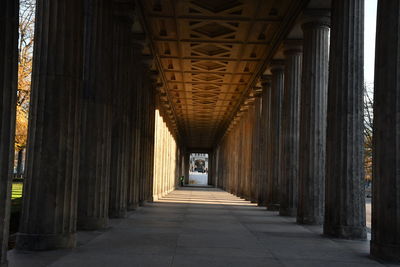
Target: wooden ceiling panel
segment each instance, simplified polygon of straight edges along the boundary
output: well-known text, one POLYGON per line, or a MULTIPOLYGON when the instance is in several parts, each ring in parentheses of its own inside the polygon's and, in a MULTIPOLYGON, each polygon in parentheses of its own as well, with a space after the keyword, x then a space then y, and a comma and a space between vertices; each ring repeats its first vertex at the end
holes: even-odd
POLYGON ((299 7, 308 0, 139 0, 143 15, 162 74, 165 90, 173 110, 179 132, 186 146, 207 149, 211 148, 227 128, 236 112, 247 109, 251 101, 246 101, 249 97, 249 89, 254 85, 262 67, 274 51, 273 50, 279 40, 280 33, 288 27, 288 16, 297 16, 300 11, 299 7))
POLYGON ((163 42, 161 41, 156 43, 156 47, 157 51, 160 56, 171 57, 179 57, 178 42, 174 41, 165 41, 163 42))

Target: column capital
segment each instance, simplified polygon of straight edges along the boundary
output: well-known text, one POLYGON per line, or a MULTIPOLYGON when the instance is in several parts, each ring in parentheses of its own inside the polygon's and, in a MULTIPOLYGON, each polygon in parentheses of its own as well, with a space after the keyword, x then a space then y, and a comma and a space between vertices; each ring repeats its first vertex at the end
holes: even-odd
POLYGON ((264 90, 271 87, 272 77, 272 75, 269 75, 265 74, 260 77, 261 85, 263 89, 264 90))
POLYGON ((303 50, 303 40, 299 39, 288 39, 283 42, 283 52, 285 56, 285 57, 290 55, 301 54, 302 54, 303 50))
POLYGON ((132 33, 130 34, 131 40, 131 42, 134 47, 142 48, 143 49, 146 44, 147 41, 145 36, 144 34, 140 34, 132 33))
POLYGON ((157 82, 155 85, 156 90, 160 92, 165 91, 163 90, 164 84, 163 82, 162 82, 157 82))
POLYGON ((252 89, 252 92, 254 97, 260 97, 263 90, 263 86, 256 86, 258 85, 254 86, 252 89))
POLYGON ((113 1, 113 16, 117 18, 119 18, 133 25, 135 13, 135 6, 133 2, 127 1, 113 1))
POLYGON ((141 60, 141 61, 146 68, 151 69, 151 66, 152 68, 154 62, 154 58, 150 55, 142 55, 141 60))
POLYGON ((331 17, 329 9, 306 9, 303 13, 303 15, 301 21, 302 28, 303 30, 310 27, 318 27, 329 28, 330 26, 330 17, 331 17))
POLYGON ((277 72, 284 71, 285 64, 284 60, 272 60, 270 64, 270 69, 272 74, 276 73, 277 72))
POLYGON ((160 74, 158 70, 151 70, 150 73, 150 78, 154 80, 158 80, 159 74, 160 74))
POLYGON ((150 70, 149 72, 149 76, 151 84, 154 88, 156 91, 159 83, 159 81, 158 83, 159 77, 159 71, 157 70, 150 70))

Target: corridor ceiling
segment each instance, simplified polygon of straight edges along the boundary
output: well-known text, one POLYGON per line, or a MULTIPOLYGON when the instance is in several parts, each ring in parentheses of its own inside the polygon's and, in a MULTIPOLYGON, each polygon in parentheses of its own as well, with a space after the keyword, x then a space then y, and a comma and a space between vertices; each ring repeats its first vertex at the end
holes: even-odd
POLYGON ((192 149, 211 149, 224 134, 234 117, 251 102, 255 87, 266 66, 293 25, 296 19, 308 1, 303 0, 140 0, 139 5, 150 40, 157 67, 163 84, 162 95, 184 145, 192 149))

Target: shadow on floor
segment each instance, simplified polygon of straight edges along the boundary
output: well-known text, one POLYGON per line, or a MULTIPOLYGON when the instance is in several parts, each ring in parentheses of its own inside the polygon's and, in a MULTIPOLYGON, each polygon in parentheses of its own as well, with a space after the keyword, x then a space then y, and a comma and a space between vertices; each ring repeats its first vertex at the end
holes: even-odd
POLYGON ((109 230, 93 232, 78 232, 79 243, 76 249, 34 253, 25 253, 13 251, 9 252, 10 266, 72 266, 76 267, 105 266, 119 267, 124 266, 205 266, 209 267, 220 266, 325 266, 385 266, 368 258, 369 243, 365 241, 354 241, 338 240, 321 237, 321 227, 306 227, 296 224, 294 218, 278 216, 277 212, 270 212, 263 208, 215 188, 200 188, 184 187, 174 191, 157 202, 150 203, 134 212, 129 213, 128 219, 111 220, 109 230))

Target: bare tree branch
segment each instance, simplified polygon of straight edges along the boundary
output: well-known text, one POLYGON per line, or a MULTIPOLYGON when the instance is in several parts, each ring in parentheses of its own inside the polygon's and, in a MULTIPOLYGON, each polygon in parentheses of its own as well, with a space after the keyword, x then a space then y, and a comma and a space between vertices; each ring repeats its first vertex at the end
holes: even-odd
POLYGON ((372 179, 372 148, 373 128, 373 95, 372 97, 373 90, 371 86, 364 85, 364 153, 364 161, 365 177, 368 181, 372 179))

